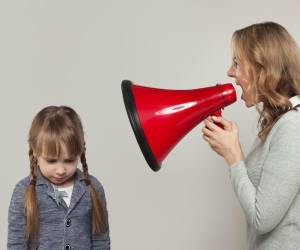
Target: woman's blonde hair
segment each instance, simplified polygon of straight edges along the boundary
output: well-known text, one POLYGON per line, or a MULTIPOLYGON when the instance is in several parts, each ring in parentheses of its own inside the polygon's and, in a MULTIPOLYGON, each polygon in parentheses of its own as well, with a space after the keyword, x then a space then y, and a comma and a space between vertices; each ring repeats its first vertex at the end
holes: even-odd
POLYGON ((260 126, 259 137, 264 141, 275 123, 281 116, 292 108, 289 98, 300 93, 300 54, 299 49, 295 41, 285 28, 278 24, 273 22, 265 22, 261 23, 257 23, 234 32, 232 39, 232 45, 233 55, 239 60, 246 65, 251 82, 248 86, 247 90, 253 94, 255 101, 255 106, 259 114, 258 126, 260 126), (261 101, 262 107, 258 106, 261 101))
POLYGON ((86 161, 85 153, 86 149, 85 146, 84 133, 81 121, 77 113, 72 108, 65 106, 48 106, 41 110, 35 117, 30 128, 28 141, 29 145, 30 171, 30 184, 25 195, 25 208, 27 221, 26 230, 26 238, 32 242, 36 242, 38 238, 39 227, 38 214, 38 200, 35 186, 38 172, 38 164, 37 157, 43 155, 52 158, 58 158, 62 152, 62 148, 66 148, 69 157, 74 158, 80 156, 82 166, 85 180, 85 184, 89 187, 91 196, 92 206, 92 227, 93 233, 99 233, 107 227, 107 216, 105 206, 99 197, 100 197, 93 183, 91 182, 86 161))

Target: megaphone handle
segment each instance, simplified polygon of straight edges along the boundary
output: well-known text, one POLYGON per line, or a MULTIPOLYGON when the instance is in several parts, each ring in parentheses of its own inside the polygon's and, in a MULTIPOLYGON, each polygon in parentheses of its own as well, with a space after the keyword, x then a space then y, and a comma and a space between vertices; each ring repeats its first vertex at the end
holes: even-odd
MULTIPOLYGON (((218 116, 218 117, 222 116, 222 110, 221 109, 211 114, 213 116, 218 116)), ((221 123, 217 122, 214 122, 215 124, 223 129, 224 129, 224 127, 221 123)))

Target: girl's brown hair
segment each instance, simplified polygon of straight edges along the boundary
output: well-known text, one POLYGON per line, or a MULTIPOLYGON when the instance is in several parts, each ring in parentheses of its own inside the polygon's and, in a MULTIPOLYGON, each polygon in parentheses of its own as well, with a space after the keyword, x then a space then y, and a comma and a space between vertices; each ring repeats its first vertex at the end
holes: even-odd
POLYGON ((232 43, 233 55, 246 66, 251 82, 246 91, 250 91, 255 98, 255 106, 259 114, 258 126, 260 126, 259 137, 264 141, 275 123, 281 116, 292 108, 292 104, 289 100, 290 97, 300 94, 300 53, 297 44, 285 28, 278 24, 273 22, 264 22, 249 26, 234 32, 232 39, 232 43), (263 103, 261 108, 259 102, 263 103))
POLYGON ((35 186, 37 178, 38 168, 37 156, 45 155, 52 158, 58 158, 60 155, 63 147, 67 149, 68 157, 75 157, 80 156, 82 166, 86 185, 88 186, 90 191, 92 204, 92 231, 96 234, 106 229, 107 223, 107 216, 105 206, 101 200, 97 191, 89 176, 88 167, 85 154, 86 152, 83 127, 80 119, 77 113, 72 108, 65 106, 48 106, 41 110, 35 117, 30 128, 28 141, 29 145, 30 173, 30 184, 25 196, 25 208, 27 221, 26 232, 26 238, 32 242, 36 242, 38 238, 39 227, 38 214, 38 201, 35 186))

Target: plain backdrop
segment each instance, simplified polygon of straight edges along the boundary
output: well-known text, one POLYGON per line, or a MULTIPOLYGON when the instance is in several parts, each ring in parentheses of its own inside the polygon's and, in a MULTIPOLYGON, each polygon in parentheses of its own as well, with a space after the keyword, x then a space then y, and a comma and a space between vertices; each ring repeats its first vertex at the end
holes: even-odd
MULTIPOLYGON (((300 3, 294 0, 278 1, 263 1, 167 0, 72 0, 6 1, 0 0, 0 60, 1 162, 0 249, 6 249, 7 227, 7 212, 14 185, 29 173, 29 166, 27 137, 32 119, 39 110, 48 105, 67 105, 73 107, 79 114, 83 122, 87 145, 87 160, 91 173, 100 179, 105 188, 107 199, 111 232, 112 249, 119 250, 198 250, 237 250, 244 249, 246 238, 245 217, 231 186, 228 168, 223 158, 216 154, 202 138, 202 123, 185 136, 168 156, 159 172, 153 172, 147 165, 139 148, 130 125, 124 106, 121 91, 121 80, 126 79, 151 87, 175 89, 188 89, 212 86, 219 82, 232 82, 225 74, 231 62, 230 45, 231 35, 235 30, 257 22, 266 21, 276 21, 286 27, 299 43, 300 3)), ((226 119, 237 122, 244 154, 248 153, 257 133, 257 114, 254 108, 247 109, 241 99, 241 89, 237 88, 238 101, 224 110, 223 115, 226 119)))

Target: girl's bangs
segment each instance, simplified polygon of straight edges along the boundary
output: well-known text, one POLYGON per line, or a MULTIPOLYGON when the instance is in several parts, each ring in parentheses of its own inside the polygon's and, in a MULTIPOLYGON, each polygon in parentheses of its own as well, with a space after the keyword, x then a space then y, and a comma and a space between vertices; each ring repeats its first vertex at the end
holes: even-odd
POLYGON ((50 158, 58 159, 62 157, 65 153, 68 158, 73 158, 79 155, 83 152, 82 144, 78 136, 74 132, 73 134, 71 129, 68 128, 60 131, 53 131, 45 129, 41 131, 40 135, 38 136, 37 147, 36 151, 39 156, 50 158))

